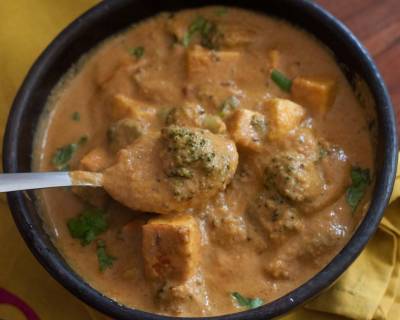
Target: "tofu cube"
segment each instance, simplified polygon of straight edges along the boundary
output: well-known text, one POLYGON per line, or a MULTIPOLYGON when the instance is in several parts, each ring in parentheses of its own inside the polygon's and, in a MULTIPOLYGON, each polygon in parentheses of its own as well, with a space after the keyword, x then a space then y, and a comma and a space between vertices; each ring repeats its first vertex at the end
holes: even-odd
POLYGON ((136 100, 130 98, 122 94, 115 94, 112 98, 110 114, 111 118, 115 121, 125 118, 137 118, 140 106, 144 104, 136 100))
POLYGON ((336 81, 332 80, 333 79, 296 77, 293 81, 291 92, 291 96, 293 100, 307 108, 309 108, 312 113, 317 114, 322 114, 326 113, 333 104, 335 100, 336 94, 336 81))
POLYGON ((145 268, 146 276, 151 279, 180 281, 184 282, 196 273, 199 262, 200 240, 200 233, 195 219, 190 214, 178 214, 176 215, 167 215, 149 220, 147 224, 143 226, 143 240, 142 247, 145 264, 145 268))
POLYGON ((106 149, 107 148, 101 147, 96 147, 86 154, 80 161, 80 168, 87 171, 98 172, 103 170, 112 164, 112 157, 106 149))
POLYGON ((306 113, 303 107, 291 101, 286 99, 275 98, 266 101, 264 105, 264 109, 268 126, 268 138, 272 140, 278 140, 282 139, 286 137, 290 131, 296 128, 300 125, 304 118, 306 113))
POLYGON ((212 51, 205 49, 198 45, 195 45, 192 49, 188 50, 187 57, 187 72, 189 81, 198 83, 209 82, 218 82, 218 83, 229 80, 235 75, 236 65, 240 57, 240 53, 235 51, 212 51))
POLYGON ((228 124, 228 130, 236 144, 242 147, 244 147, 257 152, 262 150, 262 144, 267 132, 267 125, 265 120, 265 116, 260 113, 252 111, 245 109, 238 109, 232 116, 228 124))

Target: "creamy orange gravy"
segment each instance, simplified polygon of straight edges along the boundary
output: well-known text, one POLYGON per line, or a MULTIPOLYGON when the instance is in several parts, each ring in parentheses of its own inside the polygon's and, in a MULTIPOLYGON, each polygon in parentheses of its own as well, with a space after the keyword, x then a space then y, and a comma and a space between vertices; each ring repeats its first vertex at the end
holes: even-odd
POLYGON ((165 115, 175 107, 201 105, 202 111, 198 113, 189 108, 182 120, 187 127, 205 127, 204 115, 220 117, 223 123, 213 130, 235 141, 239 156, 239 164, 234 177, 225 190, 201 204, 182 213, 193 216, 200 234, 200 258, 190 279, 184 281, 152 280, 145 271, 142 247, 142 226, 156 214, 135 212, 114 201, 99 189, 79 196, 69 190, 46 190, 41 193, 41 203, 48 227, 55 243, 71 266, 97 290, 125 305, 151 312, 184 316, 204 316, 231 313, 243 310, 232 297, 232 292, 269 302, 296 288, 322 269, 348 241, 368 207, 371 186, 354 214, 346 200, 346 190, 351 183, 350 168, 356 166, 374 171, 374 148, 365 113, 331 53, 312 36, 280 20, 231 7, 222 14, 219 8, 209 7, 153 17, 106 41, 87 57, 79 70, 58 89, 46 115, 42 119, 42 130, 37 133, 36 168, 42 171, 56 170, 51 160, 58 148, 79 141, 80 137, 88 136, 87 142, 79 145, 69 164, 70 168, 100 171, 118 161, 118 147, 110 146, 106 131, 120 118, 114 114, 117 95, 140 102, 140 115, 126 115, 146 125, 146 130, 132 145, 167 126, 165 115), (280 136, 269 112, 272 98, 293 99, 293 95, 282 90, 270 79, 272 69, 277 69, 291 79, 310 76, 335 81, 334 103, 321 113, 298 101, 305 115, 299 114, 300 123, 280 136), (80 213, 90 203, 106 210, 109 228, 97 238, 104 240, 108 252, 116 258, 112 266, 103 272, 99 270, 95 241, 84 247, 68 233, 67 221, 80 213), (195 34, 186 48, 181 43, 190 25, 199 15, 212 22, 223 32, 217 49, 210 50, 202 45, 199 33, 195 34), (249 110, 266 117, 268 126, 260 140, 239 136, 243 131, 235 131, 242 120, 237 110, 249 110), (297 168, 299 188, 287 182, 295 173, 281 173, 284 163, 293 160, 297 168), (240 101, 237 106, 221 116, 221 107, 231 96, 240 101), (81 159, 96 147, 102 151, 88 163, 81 159), (143 57, 136 57, 131 48, 144 47, 143 57), (79 112, 80 121, 72 120, 73 112, 79 112), (196 66, 197 53, 204 60, 196 66), (288 160, 294 153, 299 158, 288 160))

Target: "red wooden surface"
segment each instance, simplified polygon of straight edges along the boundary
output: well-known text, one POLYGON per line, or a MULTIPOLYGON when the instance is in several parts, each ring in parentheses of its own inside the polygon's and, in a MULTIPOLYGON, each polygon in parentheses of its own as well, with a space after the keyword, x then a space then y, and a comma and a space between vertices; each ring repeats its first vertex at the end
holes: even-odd
POLYGON ((316 1, 344 22, 361 41, 367 48, 375 60, 389 90, 399 123, 400 117, 400 0, 318 0, 316 1))

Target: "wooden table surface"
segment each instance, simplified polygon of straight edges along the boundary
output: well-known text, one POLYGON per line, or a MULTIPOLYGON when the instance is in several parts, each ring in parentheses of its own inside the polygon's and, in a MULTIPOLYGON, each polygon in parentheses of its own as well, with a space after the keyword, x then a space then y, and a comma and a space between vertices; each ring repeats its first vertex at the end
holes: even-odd
POLYGON ((385 81, 391 95, 392 100, 398 119, 398 125, 400 122, 400 0, 316 0, 320 4, 346 24, 361 41, 373 57, 385 81))

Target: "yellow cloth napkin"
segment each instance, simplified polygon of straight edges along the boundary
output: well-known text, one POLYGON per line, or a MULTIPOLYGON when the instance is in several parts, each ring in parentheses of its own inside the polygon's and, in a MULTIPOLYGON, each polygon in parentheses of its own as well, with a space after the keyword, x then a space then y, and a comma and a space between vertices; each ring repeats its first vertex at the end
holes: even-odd
MULTIPOLYGON (((388 209, 378 231, 361 255, 335 285, 301 308, 282 318, 286 320, 307 320, 314 319, 323 320, 354 319, 364 320, 375 319, 400 320, 400 244, 400 202, 396 201, 388 209)), ((29 252, 14 225, 4 197, 0 196, 0 319, 11 320, 33 319, 82 320, 106 320, 106 317, 88 307, 73 296, 52 279, 29 252), (25 318, 24 313, 30 317, 25 318)), ((0 0, 0 137, 1 141, 7 114, 13 98, 23 78, 36 57, 54 37, 58 32, 77 16, 97 2, 97 0, 0 0)), ((400 179, 397 179, 392 201, 400 197, 400 179)))

